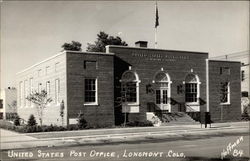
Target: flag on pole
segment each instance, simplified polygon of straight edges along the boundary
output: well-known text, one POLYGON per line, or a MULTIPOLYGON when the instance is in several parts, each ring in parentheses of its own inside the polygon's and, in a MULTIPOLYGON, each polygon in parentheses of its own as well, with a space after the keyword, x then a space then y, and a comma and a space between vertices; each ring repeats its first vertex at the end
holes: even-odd
POLYGON ((156 29, 158 25, 159 27, 159 19, 158 10, 157 1, 156 4, 156 16, 155 27, 156 29))

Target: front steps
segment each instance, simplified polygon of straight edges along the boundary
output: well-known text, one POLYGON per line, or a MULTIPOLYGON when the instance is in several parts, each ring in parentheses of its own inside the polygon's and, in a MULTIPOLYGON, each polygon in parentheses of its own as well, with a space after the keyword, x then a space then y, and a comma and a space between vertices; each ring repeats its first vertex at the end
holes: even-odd
POLYGON ((175 113, 164 113, 157 115, 159 119, 160 117, 161 122, 161 126, 170 125, 196 125, 200 123, 194 120, 187 114, 183 112, 177 112, 175 113))

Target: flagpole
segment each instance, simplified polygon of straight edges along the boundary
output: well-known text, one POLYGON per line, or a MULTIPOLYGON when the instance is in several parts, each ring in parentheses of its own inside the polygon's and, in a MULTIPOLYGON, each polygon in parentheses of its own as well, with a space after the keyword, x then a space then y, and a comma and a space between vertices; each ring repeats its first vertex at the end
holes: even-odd
POLYGON ((155 20, 155 47, 156 49, 158 45, 157 40, 157 28, 159 25, 159 17, 158 13, 157 0, 155 0, 155 17, 156 15, 155 20))
POLYGON ((155 27, 155 48, 157 48, 157 27, 155 27))

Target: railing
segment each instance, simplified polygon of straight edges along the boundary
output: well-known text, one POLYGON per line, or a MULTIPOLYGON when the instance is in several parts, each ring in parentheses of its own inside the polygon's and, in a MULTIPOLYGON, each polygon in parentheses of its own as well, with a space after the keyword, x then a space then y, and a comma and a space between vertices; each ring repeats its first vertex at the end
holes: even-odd
POLYGON ((187 108, 189 112, 197 112, 197 111, 193 109, 190 105, 186 104, 185 103, 186 111, 184 112, 187 112, 187 108))

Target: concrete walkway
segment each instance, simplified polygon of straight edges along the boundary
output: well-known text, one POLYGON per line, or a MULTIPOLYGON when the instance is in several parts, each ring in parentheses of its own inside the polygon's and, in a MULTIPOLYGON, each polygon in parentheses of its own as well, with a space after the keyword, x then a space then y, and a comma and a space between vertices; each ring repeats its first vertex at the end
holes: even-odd
POLYGON ((0 133, 1 149, 11 149, 9 148, 13 149, 26 147, 25 146, 26 142, 30 142, 34 140, 38 140, 36 138, 29 136, 25 134, 22 134, 8 130, 2 129, 0 129, 0 133), (18 142, 21 143, 22 141, 22 144, 18 144, 18 142))
POLYGON ((22 134, 6 130, 1 129, 1 150, 13 149, 28 148, 41 147, 64 146, 82 145, 97 144, 102 144, 123 142, 144 141, 155 139, 166 139, 173 140, 182 138, 187 137, 204 137, 212 135, 221 136, 219 135, 244 134, 249 134, 249 122, 234 122, 230 123, 220 123, 212 124, 211 128, 203 128, 199 125, 184 125, 172 126, 150 127, 121 128, 106 129, 102 129, 71 131, 50 132, 22 134))

